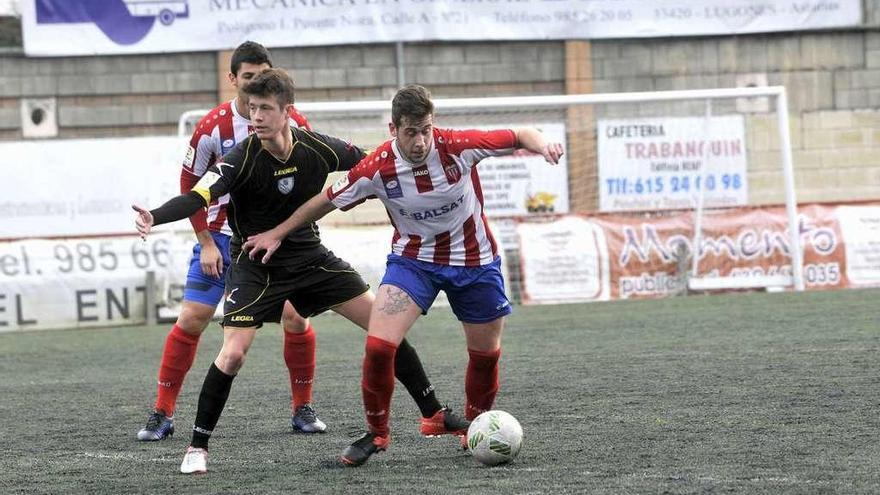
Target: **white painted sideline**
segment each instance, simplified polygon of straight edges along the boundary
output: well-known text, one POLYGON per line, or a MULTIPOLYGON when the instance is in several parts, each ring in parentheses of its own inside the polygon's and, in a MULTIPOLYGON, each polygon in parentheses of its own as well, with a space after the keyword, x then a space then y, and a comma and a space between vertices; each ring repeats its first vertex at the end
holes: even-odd
POLYGON ((711 277, 690 278, 688 281, 688 289, 695 291, 701 291, 731 289, 751 289, 764 288, 769 289, 775 287, 788 287, 792 285, 792 277, 785 275, 768 275, 766 276, 743 276, 711 277))

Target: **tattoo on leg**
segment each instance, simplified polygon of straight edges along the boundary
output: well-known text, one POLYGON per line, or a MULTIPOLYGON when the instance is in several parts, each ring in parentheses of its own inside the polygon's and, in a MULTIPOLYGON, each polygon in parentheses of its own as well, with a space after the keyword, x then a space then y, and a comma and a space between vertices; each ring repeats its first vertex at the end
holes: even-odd
POLYGON ((406 292, 398 288, 390 287, 388 290, 388 299, 383 306, 378 310, 388 315, 395 315, 404 312, 410 303, 410 298, 406 292))

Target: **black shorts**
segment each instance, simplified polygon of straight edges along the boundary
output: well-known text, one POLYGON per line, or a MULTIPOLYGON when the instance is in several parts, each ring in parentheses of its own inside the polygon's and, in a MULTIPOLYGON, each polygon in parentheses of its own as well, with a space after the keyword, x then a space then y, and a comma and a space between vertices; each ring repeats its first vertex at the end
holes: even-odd
POLYGON ((345 261, 326 251, 324 255, 307 265, 294 267, 262 265, 259 261, 252 261, 246 256, 240 256, 230 265, 226 277, 226 294, 224 300, 223 327, 260 327, 265 322, 280 322, 284 301, 289 300, 300 315, 310 317, 364 294, 370 289, 358 273, 345 261))

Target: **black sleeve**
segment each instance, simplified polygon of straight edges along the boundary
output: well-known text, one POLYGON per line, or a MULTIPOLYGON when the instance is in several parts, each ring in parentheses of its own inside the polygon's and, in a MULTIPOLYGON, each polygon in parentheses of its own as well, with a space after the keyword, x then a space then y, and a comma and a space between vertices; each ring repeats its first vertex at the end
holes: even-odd
POLYGON ((154 225, 160 225, 189 217, 201 208, 205 207, 204 199, 197 192, 190 192, 173 198, 154 210, 150 211, 154 219, 154 225))
POLYGON ((346 171, 355 167, 366 155, 362 149, 350 143, 335 137, 322 134, 311 131, 304 131, 311 147, 320 154, 327 164, 330 172, 341 171, 346 171))

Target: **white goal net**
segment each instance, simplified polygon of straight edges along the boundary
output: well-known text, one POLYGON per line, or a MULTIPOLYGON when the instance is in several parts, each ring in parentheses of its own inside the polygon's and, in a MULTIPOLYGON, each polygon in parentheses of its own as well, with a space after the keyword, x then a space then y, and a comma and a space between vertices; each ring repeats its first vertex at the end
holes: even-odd
MULTIPOLYGON (((479 168, 485 207, 505 251, 512 296, 523 301, 539 301, 534 295, 543 291, 537 283, 543 276, 545 291, 561 293, 554 301, 583 300, 566 292, 595 292, 595 300, 642 294, 635 288, 664 285, 673 289, 653 295, 705 290, 784 287, 804 289, 786 96, 783 87, 765 87, 656 92, 435 100, 435 126, 454 128, 486 128, 534 126, 565 147, 564 161, 555 168, 528 154, 485 160, 479 168), (777 205, 784 224, 775 228, 756 228, 753 243, 747 234, 716 235, 711 232, 721 211, 777 205), (753 247, 785 256, 776 269, 715 266, 721 254, 746 259, 753 247), (584 255, 583 244, 609 242, 609 224, 636 222, 620 228, 622 247, 584 255), (683 219, 668 239, 662 240, 639 220, 655 218, 683 219), (632 280, 616 275, 614 265, 636 253, 646 263, 632 280), (590 225, 603 224, 604 233, 584 237, 585 227, 557 226, 564 216, 576 216, 590 225), (649 265, 651 252, 678 267, 666 277, 649 265), (562 254, 545 259, 541 257, 556 248, 562 254), (602 289, 606 282, 615 288, 602 289)), ((354 102, 309 102, 296 104, 316 131, 346 139, 368 150, 389 139, 390 101, 358 101, 354 102)), ((336 212, 323 221, 324 226, 388 225, 382 204, 374 200, 348 212, 336 212)), ((204 111, 184 113, 180 121, 180 135, 188 135, 204 111)))

